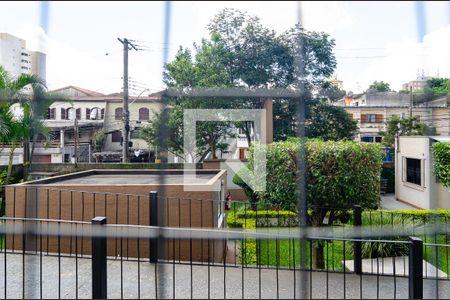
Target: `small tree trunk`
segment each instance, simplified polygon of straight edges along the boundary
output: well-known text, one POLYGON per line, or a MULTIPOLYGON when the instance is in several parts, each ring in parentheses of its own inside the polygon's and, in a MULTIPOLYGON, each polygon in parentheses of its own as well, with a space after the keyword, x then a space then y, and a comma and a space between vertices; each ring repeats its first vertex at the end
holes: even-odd
POLYGON ((245 128, 244 130, 245 132, 248 144, 249 149, 251 145, 251 143, 250 130, 248 124, 249 126, 249 122, 245 122, 244 124, 245 128))
POLYGON ((325 265, 324 248, 324 242, 322 241, 317 241, 312 244, 313 249, 312 250, 313 267, 317 269, 325 269, 325 265))
MULTIPOLYGON (((318 269, 325 269, 324 245, 324 241, 316 241, 311 244, 312 250, 312 256, 313 266, 318 269)), ((311 222, 312 226, 319 227, 323 225, 323 221, 327 213, 327 210, 322 208, 315 208, 312 213, 311 220, 311 222)))
POLYGON ((216 148, 214 143, 212 143, 211 142, 210 147, 212 154, 212 159, 217 159, 216 152, 216 148))
POLYGON ((24 168, 24 177, 25 179, 30 171, 31 171, 32 163, 33 158, 36 144, 37 135, 34 135, 33 138, 32 144, 30 157, 29 161, 28 168, 24 168))
POLYGON ((14 156, 15 147, 13 146, 11 146, 9 154, 9 159, 8 164, 7 175, 5 181, 5 185, 8 185, 10 181, 12 173, 12 169, 14 156))

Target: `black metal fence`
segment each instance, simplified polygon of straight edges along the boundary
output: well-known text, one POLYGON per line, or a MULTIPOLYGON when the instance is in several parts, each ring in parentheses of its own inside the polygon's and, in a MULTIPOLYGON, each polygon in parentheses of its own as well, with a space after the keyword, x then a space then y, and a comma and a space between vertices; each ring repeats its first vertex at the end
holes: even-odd
POLYGON ((398 213, 379 211, 364 211, 359 207, 349 210, 329 209, 319 230, 306 234, 306 240, 300 240, 298 216, 294 213, 274 207, 257 206, 253 211, 248 203, 233 203, 224 220, 224 228, 220 228, 213 222, 206 222, 206 214, 209 221, 216 220, 220 210, 213 201, 198 199, 164 199, 176 205, 166 212, 166 226, 160 226, 157 206, 158 200, 157 194, 139 195, 96 193, 85 191, 51 191, 37 191, 40 203, 27 196, 25 207, 34 207, 20 215, 20 201, 11 203, 14 214, 2 218, 2 254, 0 259, 3 281, 0 285, 0 293, 6 298, 119 298, 384 298, 447 298, 450 287, 448 271, 447 215, 425 216, 412 213, 398 213), (133 206, 140 207, 145 200, 148 211, 135 210, 138 222, 125 222, 133 219, 133 206), (70 208, 72 219, 63 220, 65 207, 70 208), (400 228, 416 235, 398 235, 394 230, 400 228), (432 233, 422 228, 430 225, 440 228, 432 233), (52 203, 46 204, 52 192, 59 197, 52 203), (299 264, 301 256, 306 257, 306 265, 299 264), (82 203, 84 198, 94 200, 91 204, 82 203), (99 227, 109 230, 97 232, 92 230, 99 227), (57 210, 56 219, 48 210, 57 210), (124 210, 116 209, 122 200, 124 210), (199 220, 193 220, 194 211, 199 220), (330 232, 339 234, 330 237, 330 232), (80 209, 82 214, 73 213, 80 209))

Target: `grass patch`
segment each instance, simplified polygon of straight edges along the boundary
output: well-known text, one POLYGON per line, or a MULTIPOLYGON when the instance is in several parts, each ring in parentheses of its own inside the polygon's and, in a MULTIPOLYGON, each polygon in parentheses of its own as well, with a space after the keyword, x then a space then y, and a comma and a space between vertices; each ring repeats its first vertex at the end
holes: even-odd
MULTIPOLYGON (((257 254, 261 266, 277 266, 291 268, 299 268, 300 264, 299 260, 300 254, 300 241, 296 240, 262 240, 257 242, 257 254)), ((345 247, 343 241, 327 241, 324 246, 325 266, 326 269, 336 271, 344 271, 343 265, 344 255, 346 260, 353 260, 352 252, 348 251, 351 242, 345 242, 345 247)), ((306 247, 306 267, 308 268, 312 267, 311 252, 311 242, 307 240, 306 247)))

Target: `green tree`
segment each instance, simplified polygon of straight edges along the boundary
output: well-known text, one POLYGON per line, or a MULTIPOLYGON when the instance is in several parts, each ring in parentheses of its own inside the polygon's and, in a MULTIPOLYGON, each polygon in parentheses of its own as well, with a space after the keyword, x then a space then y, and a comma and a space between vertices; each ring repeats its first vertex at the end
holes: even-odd
MULTIPOLYGON (((276 87, 292 88, 301 80, 308 89, 306 94, 309 100, 313 98, 311 91, 316 87, 320 87, 327 78, 332 75, 336 66, 336 61, 332 50, 334 46, 334 40, 324 33, 307 31, 298 25, 279 35, 263 26, 258 18, 241 11, 232 9, 224 9, 217 14, 207 27, 210 32, 210 39, 203 39, 199 45, 194 44, 195 55, 188 49, 180 48, 174 60, 165 66, 164 81, 169 87, 182 88, 223 87, 245 87, 254 88, 263 87, 267 88, 276 87), (305 59, 302 70, 297 69, 297 58, 301 54, 305 59), (303 48, 297 45, 302 42, 303 48)), ((274 134, 276 139, 281 135, 290 136, 295 135, 297 123, 295 112, 296 108, 296 101, 284 99, 274 99, 274 134)), ((213 99, 170 99, 172 108, 181 105, 185 108, 262 108, 262 100, 237 99, 213 99)), ((209 147, 207 151, 214 152, 212 148, 227 146, 219 141, 224 141, 225 137, 220 137, 214 133, 230 134, 229 129, 231 125, 226 123, 214 124, 205 125, 204 137, 211 137, 206 143, 209 147)), ((233 125, 244 130, 250 145, 250 124, 246 122, 237 122, 233 125)))
POLYGON ((425 135, 431 135, 435 134, 435 128, 429 126, 424 123, 420 122, 418 117, 416 116, 404 118, 399 118, 398 116, 394 116, 385 121, 386 127, 385 131, 381 131, 380 134, 383 138, 383 144, 387 147, 394 147, 395 143, 395 138, 398 136, 425 135))
POLYGON ((428 87, 432 89, 436 94, 445 94, 449 93, 450 89, 450 79, 446 78, 433 78, 427 81, 427 83, 428 87))
POLYGON ((102 151, 105 140, 105 133, 103 128, 101 128, 96 131, 93 136, 93 141, 94 151, 96 152, 100 152, 102 151))
POLYGON ((324 101, 333 102, 343 98, 346 94, 346 91, 340 89, 336 86, 328 82, 324 82, 319 91, 316 97, 316 98, 324 101))
POLYGON ((387 83, 383 81, 374 81, 369 87, 369 91, 382 92, 387 92, 391 91, 389 83, 387 83))
MULTIPOLYGON (((287 141, 273 143, 266 146, 267 163, 266 168, 266 191, 254 193, 258 204, 265 208, 284 209, 296 211, 298 195, 298 153, 300 145, 306 147, 307 173, 307 202, 310 210, 308 221, 311 226, 328 226, 339 220, 345 222, 348 216, 342 209, 351 209, 354 204, 358 204, 365 208, 375 209, 378 205, 380 180, 382 163, 382 153, 378 144, 360 143, 352 141, 323 141, 316 139, 310 140, 288 139, 287 141), (328 223, 324 225, 324 219, 328 216, 328 223), (337 211, 331 208, 340 208, 337 211)), ((323 242, 313 244, 314 265, 319 268, 324 268, 323 242)), ((247 167, 252 171, 256 167, 253 158, 256 147, 265 147, 261 145, 253 145, 250 151, 250 158, 247 167)), ((232 179, 235 183, 245 187, 238 179, 232 179)), ((257 205, 255 199, 251 198, 253 207, 257 205)))
POLYGON ((351 140, 356 134, 358 129, 357 122, 351 118, 349 114, 341 107, 330 105, 322 102, 316 101, 316 103, 308 105, 307 109, 305 129, 306 131, 306 136, 310 138, 320 138, 324 140, 332 140, 336 141, 341 140, 351 140))

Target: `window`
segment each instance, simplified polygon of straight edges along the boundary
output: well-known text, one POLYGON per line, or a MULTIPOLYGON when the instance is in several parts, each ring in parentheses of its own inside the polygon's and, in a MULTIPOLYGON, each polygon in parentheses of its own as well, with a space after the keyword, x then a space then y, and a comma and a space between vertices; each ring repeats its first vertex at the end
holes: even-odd
POLYGON ((121 120, 122 118, 123 112, 123 108, 119 107, 120 108, 116 108, 115 111, 115 120, 121 120))
POLYGON ((421 186, 422 184, 421 177, 421 160, 419 159, 407 158, 405 159, 406 165, 406 182, 407 182, 421 186))
POLYGON ((122 134, 122 132, 120 131, 114 131, 112 134, 112 142, 121 142, 122 134))
POLYGON ((377 143, 381 143, 382 141, 382 137, 375 137, 375 142, 377 143))
POLYGON ((99 108, 95 107, 91 109, 87 108, 86 111, 86 119, 97 120, 101 119, 101 112, 99 108))
POLYGON ((62 108, 61 109, 61 120, 66 120, 67 118, 66 109, 62 108))
POLYGON ((66 112, 67 119, 70 120, 74 120, 75 118, 75 110, 72 106, 71 108, 68 108, 66 112))
POLYGON ((366 137, 361 137, 361 142, 373 143, 373 138, 375 137, 369 136, 364 136, 366 137))
POLYGON ((45 117, 45 119, 49 119, 52 120, 56 119, 56 109, 54 108, 48 108, 47 113, 45 117))
POLYGON ((99 118, 104 119, 104 117, 105 109, 103 109, 105 108, 101 109, 101 117, 99 118))
POLYGON ((376 121, 376 115, 374 114, 367 114, 366 117, 366 122, 369 123, 375 123, 376 121))
POLYGON ((148 108, 140 108, 139 111, 139 120, 149 120, 149 112, 148 108))
POLYGON ((76 111, 76 119, 79 120, 81 119, 81 108, 77 108, 76 111))

